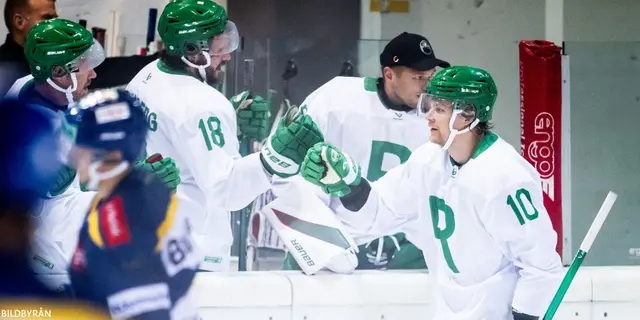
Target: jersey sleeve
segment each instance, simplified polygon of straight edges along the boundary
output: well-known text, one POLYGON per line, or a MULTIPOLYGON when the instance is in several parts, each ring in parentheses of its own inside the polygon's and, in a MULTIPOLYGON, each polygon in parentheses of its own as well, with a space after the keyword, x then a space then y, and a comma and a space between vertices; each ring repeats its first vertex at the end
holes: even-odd
POLYGON ((558 287, 564 273, 560 258, 556 251, 557 235, 552 226, 551 221, 543 203, 543 198, 540 182, 532 180, 509 184, 488 201, 486 205, 480 213, 480 219, 488 232, 496 241, 504 253, 516 266, 519 276, 512 305, 518 312, 536 316, 542 316, 546 310, 558 287))
MULTIPOLYGON (((336 201, 332 200, 332 206, 336 212, 339 219, 349 227, 361 233, 371 236, 380 237, 399 232, 404 224, 418 215, 418 193, 420 180, 416 179, 420 176, 420 163, 416 160, 420 157, 414 153, 406 163, 395 167, 384 176, 369 186, 366 202, 358 208, 355 208, 342 197, 340 204, 336 206, 336 201)), ((356 198, 360 196, 352 193, 349 197, 356 198)), ((361 183, 369 184, 368 180, 361 183)), ((363 192, 359 190, 355 192, 363 192)))
POLYGON ((228 108, 232 109, 231 103, 221 95, 218 97, 213 97, 211 101, 204 101, 200 103, 219 104, 214 110, 200 108, 180 124, 173 142, 186 162, 198 185, 212 200, 217 201, 219 205, 231 211, 239 210, 245 207, 259 195, 271 188, 271 181, 264 169, 259 157, 259 153, 252 154, 242 158, 238 151, 239 145, 236 134, 236 124, 235 113, 222 111, 216 112, 215 110, 224 110, 220 105, 228 103, 228 108))

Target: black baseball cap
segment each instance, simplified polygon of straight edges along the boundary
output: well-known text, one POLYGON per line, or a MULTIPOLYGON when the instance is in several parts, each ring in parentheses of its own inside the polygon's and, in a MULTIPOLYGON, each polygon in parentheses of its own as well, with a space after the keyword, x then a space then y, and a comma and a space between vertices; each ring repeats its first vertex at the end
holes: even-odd
POLYGON ((380 63, 382 67, 392 67, 401 66, 420 71, 424 71, 432 69, 438 66, 443 68, 450 67, 450 63, 436 58, 432 47, 427 39, 421 35, 403 32, 388 43, 380 55, 380 63))

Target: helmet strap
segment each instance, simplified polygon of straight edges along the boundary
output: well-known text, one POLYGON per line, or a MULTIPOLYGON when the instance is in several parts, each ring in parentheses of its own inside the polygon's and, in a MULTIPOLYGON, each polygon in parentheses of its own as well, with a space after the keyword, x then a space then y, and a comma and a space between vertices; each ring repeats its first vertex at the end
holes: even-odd
POLYGON ((51 78, 47 78, 46 80, 48 84, 56 90, 65 94, 68 104, 73 104, 74 102, 73 94, 77 89, 77 80, 76 73, 71 73, 69 74, 70 76, 72 81, 72 85, 66 89, 61 88, 61 87, 54 82, 51 78))
POLYGON ((88 170, 89 180, 87 184, 87 190, 93 191, 97 190, 98 186, 101 181, 113 178, 120 174, 124 172, 128 169, 130 165, 128 161, 123 161, 111 170, 104 172, 99 172, 98 169, 103 163, 101 160, 90 163, 88 170))
POLYGON ((442 147, 443 150, 447 150, 452 144, 455 136, 468 132, 477 126, 480 120, 477 118, 466 128, 459 130, 454 129, 454 125, 455 121, 459 114, 463 112, 462 110, 454 110, 451 118, 449 123, 449 127, 450 133, 445 143, 442 147))
POLYGON ((205 51, 200 51, 200 53, 204 56, 205 60, 206 61, 204 65, 197 65, 190 61, 184 56, 181 57, 181 60, 190 67, 195 68, 197 69, 202 79, 202 81, 206 83, 206 68, 208 68, 211 64, 211 58, 207 52, 205 51))

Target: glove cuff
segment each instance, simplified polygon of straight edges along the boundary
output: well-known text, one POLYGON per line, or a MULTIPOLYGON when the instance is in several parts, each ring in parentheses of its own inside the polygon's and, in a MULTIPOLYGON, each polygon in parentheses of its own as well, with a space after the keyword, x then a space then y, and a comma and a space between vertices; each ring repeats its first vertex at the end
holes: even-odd
POLYGON ((264 143, 261 149, 260 154, 260 158, 263 166, 270 174, 280 176, 278 177, 285 178, 290 177, 297 174, 299 172, 300 166, 290 159, 274 151, 274 149, 271 143, 271 139, 267 139, 266 143, 264 143))

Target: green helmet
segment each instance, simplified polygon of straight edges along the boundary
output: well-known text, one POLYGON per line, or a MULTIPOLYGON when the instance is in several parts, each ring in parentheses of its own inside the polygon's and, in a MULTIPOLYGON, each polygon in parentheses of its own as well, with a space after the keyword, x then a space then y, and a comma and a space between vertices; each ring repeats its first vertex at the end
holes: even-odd
POLYGON ((166 47, 167 54, 175 56, 183 56, 189 54, 193 54, 204 51, 221 54, 229 53, 237 49, 239 41, 237 30, 232 22, 228 21, 227 14, 223 7, 210 0, 172 0, 164 9, 159 19, 158 28, 158 32, 166 47), (221 34, 227 34, 232 35, 228 42, 222 50, 218 49, 214 49, 211 39, 221 34))
POLYGON ((468 66, 453 66, 441 70, 434 75, 427 85, 426 94, 434 98, 452 101, 454 108, 461 109, 471 105, 475 106, 476 116, 479 122, 486 122, 492 119, 493 108, 497 97, 497 87, 491 75, 486 71, 481 69, 468 66))
POLYGON ((104 60, 104 51, 98 42, 94 41, 92 33, 77 23, 63 19, 53 19, 43 21, 32 27, 26 39, 24 49, 33 77, 38 80, 44 80, 56 76, 63 76, 70 73, 81 72, 85 69, 93 69, 104 60), (64 68, 63 72, 58 71, 53 69, 58 66, 64 68))

